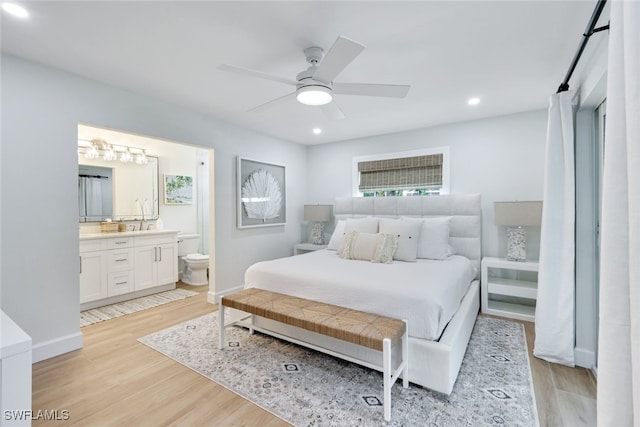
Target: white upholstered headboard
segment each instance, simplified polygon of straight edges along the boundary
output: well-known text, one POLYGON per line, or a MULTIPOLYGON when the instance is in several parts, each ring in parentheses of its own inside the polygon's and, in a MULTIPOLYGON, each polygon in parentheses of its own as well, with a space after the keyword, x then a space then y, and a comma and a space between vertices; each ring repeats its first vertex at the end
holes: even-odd
POLYGON ((449 243, 457 253, 471 259, 479 275, 481 256, 481 201, 480 194, 454 194, 452 195, 428 196, 382 197, 343 197, 335 199, 334 213, 336 221, 351 217, 358 217, 373 216, 394 218, 402 216, 411 217, 426 217, 447 216, 451 217, 449 243))

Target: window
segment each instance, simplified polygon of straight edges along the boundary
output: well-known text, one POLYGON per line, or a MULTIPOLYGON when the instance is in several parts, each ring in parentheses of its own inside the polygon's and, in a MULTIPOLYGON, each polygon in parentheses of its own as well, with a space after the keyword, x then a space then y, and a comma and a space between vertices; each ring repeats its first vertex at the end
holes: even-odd
POLYGON ((353 172, 354 194, 358 196, 371 197, 447 194, 449 190, 449 152, 448 147, 438 148, 360 157, 353 158, 353 172))

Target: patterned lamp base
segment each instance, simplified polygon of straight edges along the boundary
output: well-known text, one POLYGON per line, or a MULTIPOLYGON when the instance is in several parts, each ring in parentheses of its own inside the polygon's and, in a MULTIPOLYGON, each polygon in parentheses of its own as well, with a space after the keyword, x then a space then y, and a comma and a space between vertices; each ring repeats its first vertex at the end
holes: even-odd
POLYGON ((508 241, 507 250, 507 259, 514 261, 526 261, 526 238, 525 231, 523 227, 517 226, 519 227, 509 227, 507 230, 508 241))
POLYGON ((324 245, 324 224, 321 222, 316 222, 312 224, 311 231, 310 242, 315 245, 324 245))

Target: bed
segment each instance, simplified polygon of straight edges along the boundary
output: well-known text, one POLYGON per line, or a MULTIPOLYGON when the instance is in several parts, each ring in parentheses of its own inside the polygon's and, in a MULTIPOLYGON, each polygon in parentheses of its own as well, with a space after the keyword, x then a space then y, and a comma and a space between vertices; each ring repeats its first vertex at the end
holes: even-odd
MULTIPOLYGON (((256 263, 245 272, 245 288, 258 288, 409 321, 409 382, 449 395, 454 385, 479 308, 479 272, 481 253, 481 212, 479 194, 373 198, 337 198, 334 207, 336 229, 328 248, 302 255, 256 263), (394 244, 399 258, 388 262, 368 262, 367 257, 345 260, 345 236, 370 236, 375 232, 395 234, 399 226, 403 228, 394 244), (414 230, 421 230, 418 235, 423 237, 437 231, 425 247, 425 241, 416 242, 414 230), (435 237, 440 238, 440 247, 433 253, 435 237), (448 224, 444 236, 442 222, 448 224), (354 234, 354 227, 360 231, 354 234)), ((310 342, 342 354, 375 364, 380 355, 375 351, 256 316, 254 322, 260 328, 301 341, 310 342)), ((394 360, 400 356, 394 353, 394 360)))

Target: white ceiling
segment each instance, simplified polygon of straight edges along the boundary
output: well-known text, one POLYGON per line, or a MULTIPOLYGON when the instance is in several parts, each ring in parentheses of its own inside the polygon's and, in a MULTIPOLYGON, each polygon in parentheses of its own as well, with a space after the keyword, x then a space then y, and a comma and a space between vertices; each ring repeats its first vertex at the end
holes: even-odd
POLYGON ((308 144, 330 142, 543 108, 563 78, 593 10, 596 1, 531 1, 314 2, 310 1, 289 2, 139 1, 61 2, 53 1, 24 3, 32 16, 22 21, 2 13, 2 51, 39 62, 181 106, 287 140, 308 144), (292 91, 289 85, 232 74, 215 68, 225 62, 296 80, 295 75, 307 67, 302 50, 314 44, 327 50, 340 34, 368 46, 334 81, 340 82, 412 84, 406 99, 335 95, 335 99, 347 117, 341 121, 328 121, 318 109, 291 101, 261 113, 246 110, 292 91), (472 96, 481 97, 481 103, 473 108, 465 103, 472 96), (324 129, 320 136, 312 135, 314 126, 324 129))

